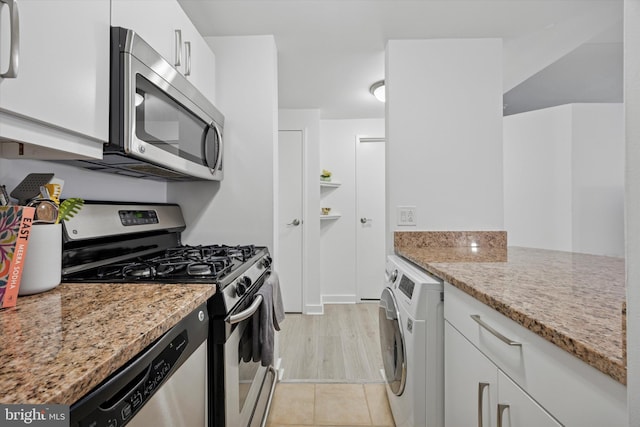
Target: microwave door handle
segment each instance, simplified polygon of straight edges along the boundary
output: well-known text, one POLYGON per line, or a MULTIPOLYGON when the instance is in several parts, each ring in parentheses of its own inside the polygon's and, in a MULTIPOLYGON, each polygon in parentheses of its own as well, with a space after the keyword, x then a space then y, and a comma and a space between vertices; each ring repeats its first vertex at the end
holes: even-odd
POLYGON ((213 126, 214 131, 216 134, 216 140, 218 144, 219 148, 218 149, 218 154, 215 165, 214 170, 215 171, 219 170, 221 167, 223 155, 223 146, 222 135, 219 130, 218 126, 213 126))
POLYGON ((17 0, 0 0, 0 4, 7 4, 10 16, 10 41, 9 64, 6 72, 0 74, 0 78, 17 78, 18 74, 19 56, 19 16, 17 0))
POLYGON ((222 143, 221 134, 218 128, 212 122, 207 128, 205 132, 204 145, 204 156, 207 166, 212 174, 213 174, 220 168, 222 160, 222 143), (211 166, 211 160, 208 155, 208 144, 213 143, 218 144, 217 157, 215 160, 215 164, 211 166), (215 134, 214 142, 210 142, 207 136, 208 136, 209 132, 214 132, 215 134))

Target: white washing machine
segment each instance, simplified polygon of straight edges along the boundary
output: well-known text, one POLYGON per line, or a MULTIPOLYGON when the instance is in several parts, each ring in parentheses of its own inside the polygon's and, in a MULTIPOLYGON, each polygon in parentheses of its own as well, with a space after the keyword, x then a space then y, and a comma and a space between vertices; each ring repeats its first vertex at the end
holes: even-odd
POLYGON ((379 319, 380 339, 387 393, 393 416, 397 427, 444 427, 444 405, 443 286, 442 281, 431 276, 407 261, 395 255, 387 257, 386 270, 386 286, 382 293, 379 306, 379 319))

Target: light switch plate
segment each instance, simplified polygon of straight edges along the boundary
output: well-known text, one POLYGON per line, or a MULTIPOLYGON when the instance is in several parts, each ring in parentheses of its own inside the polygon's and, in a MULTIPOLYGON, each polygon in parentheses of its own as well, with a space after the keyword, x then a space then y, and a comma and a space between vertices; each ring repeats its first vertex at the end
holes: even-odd
POLYGON ((397 226, 417 226, 416 210, 416 206, 397 206, 397 226))

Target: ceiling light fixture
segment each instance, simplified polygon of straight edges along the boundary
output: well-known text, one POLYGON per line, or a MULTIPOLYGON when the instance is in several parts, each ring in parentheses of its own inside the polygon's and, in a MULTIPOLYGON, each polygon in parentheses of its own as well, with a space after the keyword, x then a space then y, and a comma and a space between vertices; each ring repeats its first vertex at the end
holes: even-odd
POLYGON ((370 93, 374 95, 379 101, 384 103, 386 98, 385 95, 385 80, 381 80, 376 82, 370 87, 370 93))

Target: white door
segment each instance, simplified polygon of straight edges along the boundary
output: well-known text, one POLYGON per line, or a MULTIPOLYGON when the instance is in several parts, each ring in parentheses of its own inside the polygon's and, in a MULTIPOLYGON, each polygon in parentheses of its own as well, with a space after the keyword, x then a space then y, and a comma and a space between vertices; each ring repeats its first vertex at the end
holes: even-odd
POLYGON ((356 137, 356 209, 357 215, 356 219, 357 239, 356 253, 357 283, 357 292, 359 300, 379 299, 384 288, 385 249, 385 138, 374 138, 356 137))
POLYGON ((279 131, 279 251, 279 272, 280 284, 285 312, 302 312, 302 265, 303 255, 302 251, 303 231, 302 223, 303 179, 303 133, 299 130, 292 131, 279 131))

